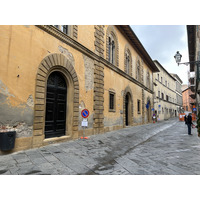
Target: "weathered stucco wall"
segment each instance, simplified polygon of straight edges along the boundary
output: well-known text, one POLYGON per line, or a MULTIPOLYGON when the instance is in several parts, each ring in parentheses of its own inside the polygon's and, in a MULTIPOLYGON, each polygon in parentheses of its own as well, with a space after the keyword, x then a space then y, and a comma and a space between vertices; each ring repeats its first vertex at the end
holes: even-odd
MULTIPOLYGON (((44 59, 51 55, 55 55, 56 60, 61 54, 70 63, 70 67, 75 70, 78 81, 78 101, 74 105, 72 101, 67 101, 68 107, 72 107, 80 114, 77 116, 69 116, 71 121, 76 120, 78 130, 70 130, 72 135, 64 137, 65 140, 81 137, 83 131, 81 124, 82 119, 81 112, 85 107, 90 111, 90 115, 88 119, 89 125, 86 131, 89 134, 95 134, 94 128, 100 132, 115 129, 123 128, 124 124, 124 91, 128 88, 132 94, 133 120, 133 125, 135 125, 147 122, 147 113, 146 108, 147 98, 152 99, 152 94, 145 89, 142 96, 142 88, 137 84, 129 80, 126 76, 122 76, 119 71, 112 70, 110 66, 106 66, 108 63, 99 61, 97 57, 88 55, 88 50, 79 51, 81 45, 74 48, 73 45, 69 45, 62 39, 58 39, 58 37, 50 34, 36 26, 0 26, 0 115, 0 125, 17 128, 16 150, 25 149, 47 144, 59 141, 63 139, 45 140, 44 135, 41 131, 34 131, 35 104, 39 110, 38 102, 45 106, 46 85, 49 74, 47 67, 43 69, 43 73, 39 68, 44 60, 46 66, 50 65, 44 59), (114 91, 116 96, 116 107, 114 112, 109 112, 109 91, 114 91), (137 113, 137 100, 143 101, 143 112, 137 113), (36 91, 36 84, 38 77, 44 81, 39 83, 41 84, 40 93, 36 91), (39 69, 40 75, 37 74, 39 69)), ((98 55, 104 54, 104 58, 106 58, 106 30, 108 26, 104 26, 104 33, 99 27, 99 32, 93 26, 78 26, 78 36, 77 41, 93 52, 98 52, 99 50, 95 44, 95 40, 100 36, 102 45, 98 45, 105 48, 98 55), (96 30, 98 34, 94 34, 96 30)), ((124 72, 124 49, 129 41, 125 38, 121 32, 115 28, 119 44, 119 69, 124 72)), ((136 78, 136 61, 141 58, 133 47, 129 45, 131 51, 133 67, 132 72, 132 77, 136 78)), ((40 124, 37 126, 44 126, 45 121, 44 116, 39 116, 40 124)), ((148 67, 144 62, 143 68, 146 73, 148 67)), ((75 87, 73 82, 71 88, 75 87)), ((150 70, 150 76, 153 74, 150 70)))
MULTIPOLYGON (((93 60, 85 56, 80 52, 59 40, 35 26, 0 26, 0 51, 1 55, 0 60, 0 109, 1 113, 0 118, 0 125, 12 128, 14 127, 17 132, 17 138, 20 138, 33 136, 33 118, 34 114, 35 92, 36 76, 40 63, 48 54, 55 53, 62 53, 71 63, 77 73, 80 84, 80 102, 84 102, 84 106, 91 111, 89 119, 89 128, 92 128, 93 124, 93 117, 92 113, 93 107, 93 86, 94 78, 93 76, 94 64, 93 60)), ((20 142, 16 141, 16 145, 20 146, 24 146, 24 148, 31 148, 31 139, 26 141, 23 138, 20 142)), ((79 106, 79 111, 79 114, 84 107, 79 106)), ((80 114, 79 116, 79 122, 81 119, 80 114)), ((79 129, 82 129, 79 124, 79 129)))
POLYGON ((32 136, 33 122, 33 100, 31 94, 28 99, 26 103, 20 102, 20 100, 12 94, 10 94, 8 89, 0 80, 0 112, 1 110, 0 119, 0 125, 2 128, 4 127, 12 129, 15 128, 16 132, 16 137, 28 137, 32 136), (16 105, 12 105, 11 101, 13 101, 18 104, 16 105))

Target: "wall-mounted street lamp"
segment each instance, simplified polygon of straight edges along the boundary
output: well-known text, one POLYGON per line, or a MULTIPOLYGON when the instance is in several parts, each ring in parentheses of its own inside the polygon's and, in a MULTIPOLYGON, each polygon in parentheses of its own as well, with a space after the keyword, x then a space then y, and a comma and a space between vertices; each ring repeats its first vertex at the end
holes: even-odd
POLYGON ((200 60, 198 61, 193 61, 189 62, 179 63, 181 62, 181 58, 182 56, 179 52, 178 50, 174 57, 176 61, 176 62, 178 65, 179 66, 181 64, 187 65, 192 64, 200 64, 200 60))

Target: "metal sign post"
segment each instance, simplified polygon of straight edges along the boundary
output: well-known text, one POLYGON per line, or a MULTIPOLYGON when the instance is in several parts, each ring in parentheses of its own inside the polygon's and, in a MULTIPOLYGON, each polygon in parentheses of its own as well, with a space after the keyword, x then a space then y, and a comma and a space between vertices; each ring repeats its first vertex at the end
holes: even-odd
POLYGON ((82 110, 81 114, 83 118, 82 122, 83 132, 83 137, 80 138, 83 139, 88 139, 88 137, 85 137, 85 127, 88 127, 88 121, 87 117, 89 116, 89 111, 87 109, 83 109, 85 110, 82 110))

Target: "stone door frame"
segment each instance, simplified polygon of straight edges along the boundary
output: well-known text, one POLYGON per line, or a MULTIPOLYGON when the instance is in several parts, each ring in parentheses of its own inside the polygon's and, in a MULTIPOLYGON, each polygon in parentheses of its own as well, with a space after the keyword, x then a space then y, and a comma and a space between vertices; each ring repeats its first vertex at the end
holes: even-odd
POLYGON ((129 121, 128 119, 129 123, 128 121, 129 126, 133 126, 133 97, 132 92, 129 86, 124 90, 123 101, 123 127, 126 127, 126 95, 130 96, 129 97, 130 107, 129 105, 130 110, 128 114, 129 115, 128 117, 129 121))
POLYGON ((70 138, 74 138, 74 134, 77 133, 78 135, 78 128, 79 106, 79 84, 77 75, 74 68, 68 58, 62 54, 56 53, 52 53, 54 54, 50 54, 43 59, 38 68, 36 78, 35 97, 34 114, 33 137, 32 146, 37 147, 42 146, 45 142, 45 140, 57 140, 70 138), (66 131, 65 135, 59 138, 55 138, 45 139, 44 131, 45 127, 45 123, 46 101, 46 95, 47 81, 50 74, 56 71, 61 72, 66 80, 68 94, 67 95, 67 102, 66 131))

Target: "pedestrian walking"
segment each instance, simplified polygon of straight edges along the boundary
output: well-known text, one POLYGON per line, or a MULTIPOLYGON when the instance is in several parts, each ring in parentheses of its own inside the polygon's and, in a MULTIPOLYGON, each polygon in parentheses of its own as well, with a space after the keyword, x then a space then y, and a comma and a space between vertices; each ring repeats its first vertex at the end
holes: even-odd
POLYGON ((153 123, 155 123, 156 119, 156 117, 155 112, 152 117, 153 123))
POLYGON ((191 113, 189 113, 186 121, 187 122, 188 130, 188 135, 192 135, 191 132, 191 126, 193 123, 192 122, 192 118, 191 113))

